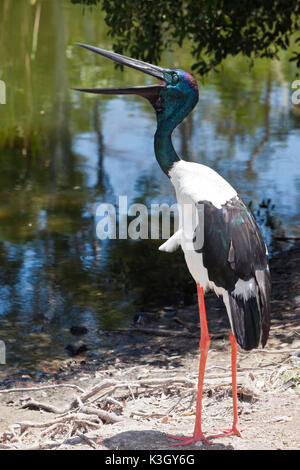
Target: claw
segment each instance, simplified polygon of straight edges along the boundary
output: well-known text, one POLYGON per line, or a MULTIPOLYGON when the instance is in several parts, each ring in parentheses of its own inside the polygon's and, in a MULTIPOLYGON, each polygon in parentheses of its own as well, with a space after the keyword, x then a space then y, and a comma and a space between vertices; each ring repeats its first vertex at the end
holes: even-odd
POLYGON ((193 437, 181 436, 167 435, 167 437, 177 440, 182 441, 174 444, 171 445, 173 446, 177 446, 188 445, 196 442, 203 441, 207 443, 208 444, 212 444, 212 442, 210 442, 202 433, 192 436, 193 437))
POLYGON ((210 439, 222 437, 226 437, 234 435, 238 435, 241 439, 243 437, 241 433, 242 430, 240 429, 238 425, 233 425, 232 428, 221 429, 222 433, 223 434, 212 435, 208 437, 210 439))

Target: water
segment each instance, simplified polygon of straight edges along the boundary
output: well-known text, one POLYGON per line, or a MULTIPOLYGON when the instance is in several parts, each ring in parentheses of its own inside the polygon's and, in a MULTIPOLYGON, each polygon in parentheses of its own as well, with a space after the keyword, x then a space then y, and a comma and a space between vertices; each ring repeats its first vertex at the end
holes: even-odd
MULTIPOLYGON (((141 202, 150 207, 151 203, 176 202, 172 186, 158 166, 153 151, 155 116, 150 104, 137 97, 97 97, 72 91, 71 87, 95 87, 141 85, 152 82, 150 78, 130 69, 120 72, 106 59, 74 46, 74 42, 84 42, 112 49, 101 11, 92 12, 70 4, 67 0, 21 1, 0 0, 0 80, 5 81, 7 90, 6 105, 0 105, 0 320, 0 338, 6 342, 7 366, 1 366, 0 372, 53 368, 57 360, 66 357, 65 346, 72 340, 68 330, 72 324, 85 323, 89 329, 87 340, 90 350, 100 355, 105 343, 104 329, 127 324, 138 311, 191 301, 194 288, 180 252, 170 255, 158 252, 159 240, 135 241, 131 240, 99 241, 96 236, 96 206, 102 202, 117 204, 119 194, 128 196, 128 203, 141 202)), ((174 146, 184 159, 209 165, 227 179, 254 209, 271 252, 278 249, 277 236, 299 236, 300 157, 300 106, 292 105, 290 84, 296 77, 296 70, 283 52, 280 62, 257 61, 251 70, 243 58, 227 58, 220 73, 212 73, 200 86, 200 99, 196 109, 174 132, 174 146)), ((192 61, 187 49, 165 54, 162 65, 190 70, 192 61)))

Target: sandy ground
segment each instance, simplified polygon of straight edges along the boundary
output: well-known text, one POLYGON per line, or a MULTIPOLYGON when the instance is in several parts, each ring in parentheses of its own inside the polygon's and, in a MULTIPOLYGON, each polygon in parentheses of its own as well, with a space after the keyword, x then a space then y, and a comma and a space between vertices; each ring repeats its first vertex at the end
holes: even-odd
MULTIPOLYGON (((105 360, 95 361, 89 367, 83 357, 65 361, 64 368, 69 371, 52 385, 75 384, 84 391, 109 380, 118 387, 113 386, 92 397, 83 404, 108 413, 109 419, 101 419, 95 415, 85 415, 84 419, 91 424, 77 425, 74 420, 63 426, 43 427, 28 426, 21 436, 20 423, 29 422, 33 424, 50 422, 66 415, 58 414, 36 407, 25 408, 33 398, 36 402, 54 406, 62 411, 78 396, 85 397, 78 390, 70 388, 54 388, 37 391, 29 390, 46 384, 26 383, 26 390, 21 392, 0 392, 0 448, 48 448, 71 449, 103 449, 127 450, 136 449, 159 450, 177 450, 171 445, 175 442, 167 434, 191 436, 194 427, 195 399, 199 359, 199 328, 196 305, 188 308, 166 309, 154 316, 145 314, 140 324, 129 330, 111 332, 111 343, 116 345, 114 350, 108 350, 105 360), (111 417, 117 422, 109 422, 111 417)), ((238 366, 238 406, 243 438, 235 436, 212 439, 211 445, 201 442, 178 448, 195 450, 234 449, 300 449, 300 328, 299 324, 300 302, 300 276, 299 271, 300 245, 273 259, 271 264, 273 281, 272 324, 269 341, 265 349, 239 353, 238 366)), ((232 426, 232 399, 231 395, 229 326, 221 302, 213 295, 208 295, 206 301, 211 342, 204 387, 203 414, 203 431, 206 436, 218 433, 219 428, 232 426)), ((83 409, 80 403, 71 412, 78 417, 83 409)))

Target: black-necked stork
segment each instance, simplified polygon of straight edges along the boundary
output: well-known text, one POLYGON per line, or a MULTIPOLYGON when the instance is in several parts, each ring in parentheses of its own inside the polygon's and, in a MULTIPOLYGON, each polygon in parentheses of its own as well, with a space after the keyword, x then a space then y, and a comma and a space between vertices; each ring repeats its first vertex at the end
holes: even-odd
POLYGON ((201 421, 202 398, 205 367, 210 341, 205 311, 204 294, 207 290, 213 290, 218 296, 222 296, 228 315, 231 328, 230 338, 232 356, 233 427, 209 438, 236 434, 241 436, 238 420, 236 371, 237 351, 237 343, 245 350, 257 348, 260 343, 264 346, 268 338, 270 323, 270 297, 271 285, 266 246, 253 216, 233 187, 214 170, 201 164, 183 161, 178 156, 172 144, 171 135, 176 126, 192 111, 198 100, 198 87, 195 78, 185 71, 166 69, 88 45, 78 45, 108 58, 120 64, 134 68, 157 78, 159 82, 157 85, 110 89, 76 89, 85 92, 105 94, 135 94, 148 99, 156 111, 157 121, 157 128, 154 139, 155 155, 160 166, 173 183, 176 193, 178 204, 183 210, 186 205, 193 208, 189 223, 184 222, 185 217, 179 218, 179 230, 159 248, 163 251, 171 252, 182 246, 188 268, 197 285, 201 332, 200 347, 200 359, 196 416, 194 432, 192 437, 169 436, 181 441, 175 445, 189 444, 200 440, 211 442, 203 435, 201 421), (201 244, 194 242, 201 231, 204 238, 201 244))

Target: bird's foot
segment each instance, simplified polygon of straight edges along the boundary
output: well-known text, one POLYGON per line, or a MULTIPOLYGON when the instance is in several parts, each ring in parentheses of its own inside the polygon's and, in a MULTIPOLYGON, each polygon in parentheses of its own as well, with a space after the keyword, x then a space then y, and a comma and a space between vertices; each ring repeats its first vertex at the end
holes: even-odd
POLYGON ((231 427, 233 428, 219 429, 223 432, 220 434, 212 435, 208 437, 208 439, 212 439, 222 437, 226 437, 234 435, 238 435, 241 439, 243 437, 241 433, 244 429, 240 429, 238 424, 235 424, 231 427))
POLYGON ((167 435, 167 437, 177 440, 182 441, 171 445, 174 446, 179 446, 188 445, 196 442, 203 441, 207 443, 208 444, 213 444, 203 435, 202 431, 201 433, 195 433, 192 437, 182 436, 167 435))

